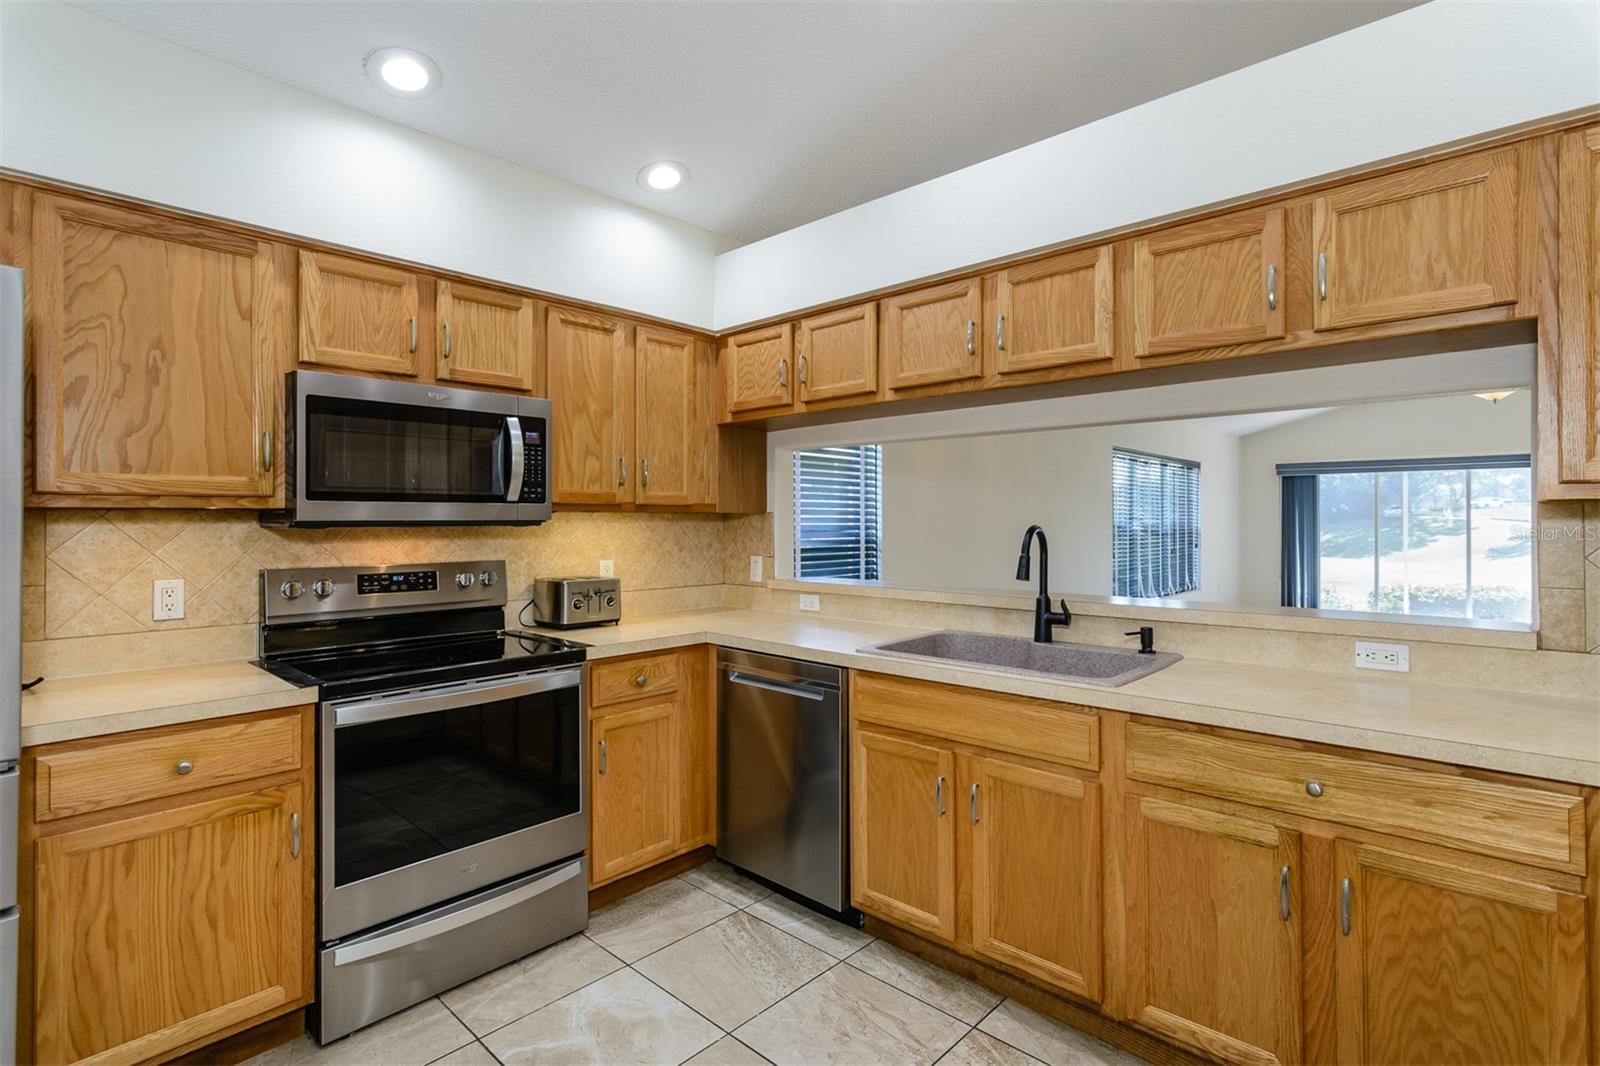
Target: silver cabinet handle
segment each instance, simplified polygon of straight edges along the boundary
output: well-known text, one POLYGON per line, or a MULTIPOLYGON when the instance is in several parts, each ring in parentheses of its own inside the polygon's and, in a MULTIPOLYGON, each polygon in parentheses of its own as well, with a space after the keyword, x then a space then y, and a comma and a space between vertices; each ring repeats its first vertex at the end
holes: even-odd
POLYGON ((965 337, 966 349, 967 354, 971 356, 975 354, 975 321, 969 319, 966 326, 966 333, 965 337))
POLYGON ((1282 920, 1289 921, 1291 914, 1290 885, 1290 864, 1284 864, 1280 871, 1279 891, 1280 913, 1282 920))
POLYGON ((787 358, 782 358, 778 365, 778 387, 783 388, 788 387, 788 362, 787 358))
POLYGON ((607 757, 607 745, 605 739, 599 740, 599 762, 598 773, 604 775, 607 771, 608 760, 607 757))
POLYGON ((935 794, 936 810, 937 814, 942 817, 945 813, 944 792, 945 779, 944 775, 937 775, 936 780, 935 794))
POLYGON ((998 314, 996 321, 996 346, 998 350, 1005 351, 1005 314, 998 314))
POLYGON ((619 476, 618 483, 619 487, 626 486, 627 482, 626 471, 627 466, 625 456, 619 455, 619 464, 618 462, 619 476))
POLYGON ((975 781, 971 786, 969 792, 969 817, 971 824, 975 825, 979 822, 978 809, 978 797, 979 785, 975 781))
POLYGON ((1277 268, 1275 263, 1268 265, 1267 276, 1267 305, 1269 310, 1275 310, 1277 306, 1277 268))
POLYGON ((632 683, 639 688, 643 688, 647 686, 648 682, 648 676, 645 671, 641 671, 632 679, 632 683))
POLYGON ((443 325, 443 349, 442 354, 444 358, 449 358, 452 353, 452 337, 450 324, 446 321, 443 325))
POLYGON ((186 776, 191 773, 194 768, 193 760, 183 759, 177 762, 175 766, 176 773, 180 776, 186 776))
POLYGON ((417 350, 418 338, 418 326, 416 316, 409 317, 409 351, 414 354, 417 350))
POLYGON ((1317 268, 1319 300, 1325 301, 1327 297, 1327 257, 1326 252, 1319 252, 1317 268))
POLYGON ((1342 879, 1340 891, 1340 917, 1342 934, 1348 936, 1351 931, 1352 916, 1351 912, 1352 904, 1351 900, 1352 890, 1351 879, 1347 877, 1342 879))
POLYGON ((641 484, 644 488, 648 488, 650 484, 650 476, 649 461, 647 457, 641 460, 641 484))
POLYGON ((1307 794, 1314 798, 1318 798, 1322 796, 1324 792, 1324 788, 1320 782, 1316 780, 1309 780, 1305 786, 1307 794))
POLYGON ((804 385, 808 384, 808 358, 804 355, 800 355, 798 362, 798 380, 800 384, 804 385))
POLYGON ((267 430, 262 433, 261 441, 262 455, 262 468, 264 472, 271 472, 274 466, 273 437, 271 430, 267 430))
POLYGON ((290 846, 290 853, 292 858, 296 859, 300 858, 302 836, 301 823, 301 817, 299 812, 292 812, 290 820, 291 835, 290 846))

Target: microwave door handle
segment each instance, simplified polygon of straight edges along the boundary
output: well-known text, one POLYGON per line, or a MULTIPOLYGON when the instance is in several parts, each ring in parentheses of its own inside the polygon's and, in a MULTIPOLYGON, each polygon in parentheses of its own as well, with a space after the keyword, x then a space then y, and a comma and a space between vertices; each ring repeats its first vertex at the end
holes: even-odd
POLYGON ((506 497, 506 502, 518 502, 523 486, 525 453, 523 442, 523 436, 520 419, 516 416, 506 416, 506 428, 508 437, 509 469, 509 481, 506 497))

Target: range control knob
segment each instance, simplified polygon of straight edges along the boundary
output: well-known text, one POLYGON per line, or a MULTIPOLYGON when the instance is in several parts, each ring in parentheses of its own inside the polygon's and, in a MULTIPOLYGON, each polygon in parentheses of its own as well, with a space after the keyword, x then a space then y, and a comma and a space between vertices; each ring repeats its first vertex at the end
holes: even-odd
POLYGON ((608 593, 604 595, 603 600, 604 606, 609 609, 617 606, 617 600, 615 594, 608 593))
POLYGON ((580 596, 575 596, 572 600, 570 606, 573 611, 580 611, 584 610, 586 603, 585 597, 580 596))
POLYGON ((333 593, 336 587, 335 583, 330 579, 324 578, 320 578, 312 584, 312 590, 316 597, 320 599, 325 599, 333 593))
POLYGON ((478 579, 482 586, 486 588, 491 587, 497 582, 497 574, 491 570, 485 570, 478 575, 478 579))
POLYGON ((476 579, 475 575, 469 572, 464 572, 457 575, 456 583, 460 589, 468 589, 475 583, 476 579))
POLYGON ((294 600, 300 597, 304 592, 304 586, 302 582, 292 581, 285 581, 280 587, 280 593, 283 598, 289 600, 294 600))

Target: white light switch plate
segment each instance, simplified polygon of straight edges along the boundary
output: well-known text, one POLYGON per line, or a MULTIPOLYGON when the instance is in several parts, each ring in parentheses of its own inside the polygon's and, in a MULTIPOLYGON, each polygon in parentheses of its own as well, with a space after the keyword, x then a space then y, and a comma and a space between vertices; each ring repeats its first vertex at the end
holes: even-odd
POLYGON ((614 576, 614 561, 609 559, 601 559, 598 564, 598 576, 610 578, 614 576))
POLYGON ((183 579, 153 581, 152 616, 153 620, 171 620, 185 618, 185 583, 183 579))
POLYGON ((1399 672, 1409 672, 1409 645, 1362 642, 1355 643, 1355 664, 1356 668, 1399 672))
POLYGON ((763 557, 759 555, 751 555, 749 558, 749 569, 750 581, 753 583, 759 583, 763 581, 763 557))
POLYGON ((816 594, 799 594, 799 609, 802 611, 820 611, 820 596, 816 594))

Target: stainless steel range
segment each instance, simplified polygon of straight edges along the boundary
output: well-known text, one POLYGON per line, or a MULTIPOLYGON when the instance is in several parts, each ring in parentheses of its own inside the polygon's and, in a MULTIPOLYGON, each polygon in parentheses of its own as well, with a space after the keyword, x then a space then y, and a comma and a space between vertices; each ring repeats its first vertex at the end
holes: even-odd
POLYGON ((318 1000, 313 1034, 324 1043, 580 930, 587 926, 585 724, 582 695, 583 645, 505 629, 505 569, 503 561, 262 571, 259 666, 297 683, 318 685, 319 855, 320 878, 318 1000))

